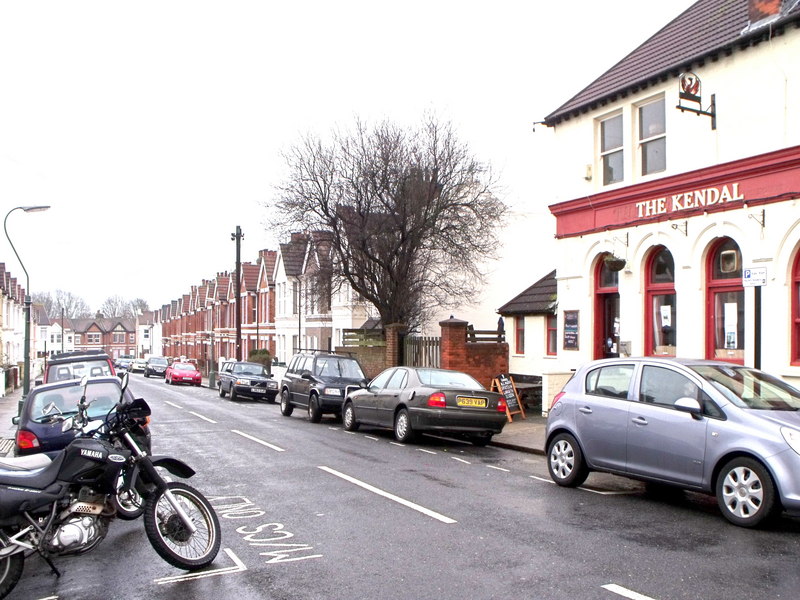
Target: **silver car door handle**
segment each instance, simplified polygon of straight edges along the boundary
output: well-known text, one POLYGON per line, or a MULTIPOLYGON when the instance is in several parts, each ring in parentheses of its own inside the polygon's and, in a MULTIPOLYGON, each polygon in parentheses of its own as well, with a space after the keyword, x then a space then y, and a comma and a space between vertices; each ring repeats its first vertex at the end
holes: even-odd
POLYGON ((636 417, 631 420, 636 424, 639 425, 646 425, 648 424, 647 420, 643 417, 636 417))
POLYGON ((592 414, 592 412, 593 412, 591 408, 587 406, 577 409, 581 412, 585 414, 592 414))

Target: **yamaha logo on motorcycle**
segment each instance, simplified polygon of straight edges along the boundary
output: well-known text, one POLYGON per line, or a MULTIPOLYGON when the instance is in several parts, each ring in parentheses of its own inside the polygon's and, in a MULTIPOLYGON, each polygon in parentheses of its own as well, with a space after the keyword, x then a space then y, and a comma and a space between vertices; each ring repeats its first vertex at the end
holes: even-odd
MULTIPOLYGON (((42 556, 56 575, 61 575, 51 558, 60 556, 81 554, 94 548, 106 537, 110 523, 117 517, 130 520, 142 516, 147 537, 155 551, 168 563, 180 569, 195 570, 209 565, 217 555, 221 542, 220 526, 216 513, 202 493, 185 483, 164 480, 156 467, 160 467, 179 477, 191 477, 195 472, 180 460, 170 457, 151 457, 145 420, 151 413, 145 399, 133 399, 127 390, 128 378, 126 373, 121 380, 119 402, 109 410, 100 428, 86 432, 88 409, 94 400, 92 386, 99 382, 86 377, 78 384, 83 388, 77 416, 63 419, 64 430, 74 429, 76 437, 50 461, 44 457, 37 467, 14 465, 14 470, 0 470, 0 599, 9 594, 21 577, 26 551, 34 550, 42 556)), ((98 383, 107 386, 107 380, 98 383)))

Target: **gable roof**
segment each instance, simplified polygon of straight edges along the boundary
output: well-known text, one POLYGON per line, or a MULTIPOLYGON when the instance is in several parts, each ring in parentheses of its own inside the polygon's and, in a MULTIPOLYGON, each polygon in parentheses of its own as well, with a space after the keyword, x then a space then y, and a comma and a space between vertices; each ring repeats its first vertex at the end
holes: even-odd
POLYGON ((529 315, 554 314, 557 306, 557 293, 556 270, 553 270, 514 298, 498 309, 497 312, 502 315, 529 315))
POLYGON ((800 28, 800 3, 796 0, 782 0, 779 15, 751 23, 750 18, 752 0, 699 0, 589 85, 545 118, 545 124, 551 126, 628 94, 675 77, 708 59, 716 60, 722 55, 729 55, 735 51, 742 50, 783 33, 785 27, 792 23, 800 28))
POLYGON ((283 263, 283 267, 286 275, 296 277, 302 275, 307 243, 308 243, 308 236, 303 233, 292 233, 290 242, 280 244, 280 251, 283 263))

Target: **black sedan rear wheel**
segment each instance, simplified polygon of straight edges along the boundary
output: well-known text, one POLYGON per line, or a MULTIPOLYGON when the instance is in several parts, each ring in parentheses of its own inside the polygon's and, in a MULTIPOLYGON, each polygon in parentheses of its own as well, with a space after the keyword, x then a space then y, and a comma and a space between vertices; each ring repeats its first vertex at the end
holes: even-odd
POLYGON ((343 412, 343 421, 344 427, 346 431, 355 431, 359 428, 359 424, 357 420, 356 420, 354 408, 352 402, 348 401, 345 406, 343 412))
POLYGON ((403 408, 397 414, 395 418, 394 429, 395 436, 398 441, 402 443, 410 443, 414 441, 416 435, 411 426, 409 414, 407 409, 403 408))

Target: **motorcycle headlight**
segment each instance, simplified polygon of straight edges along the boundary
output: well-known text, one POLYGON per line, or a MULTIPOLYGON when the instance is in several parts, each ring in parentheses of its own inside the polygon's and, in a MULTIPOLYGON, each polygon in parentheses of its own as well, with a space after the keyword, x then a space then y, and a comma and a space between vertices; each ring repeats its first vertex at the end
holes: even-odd
POLYGON ((786 442, 796 453, 800 454, 800 431, 792 428, 786 427, 781 427, 780 431, 783 437, 786 442))
POLYGON ((323 392, 325 394, 323 395, 334 396, 340 396, 343 394, 342 393, 341 389, 337 388, 325 388, 323 392))

